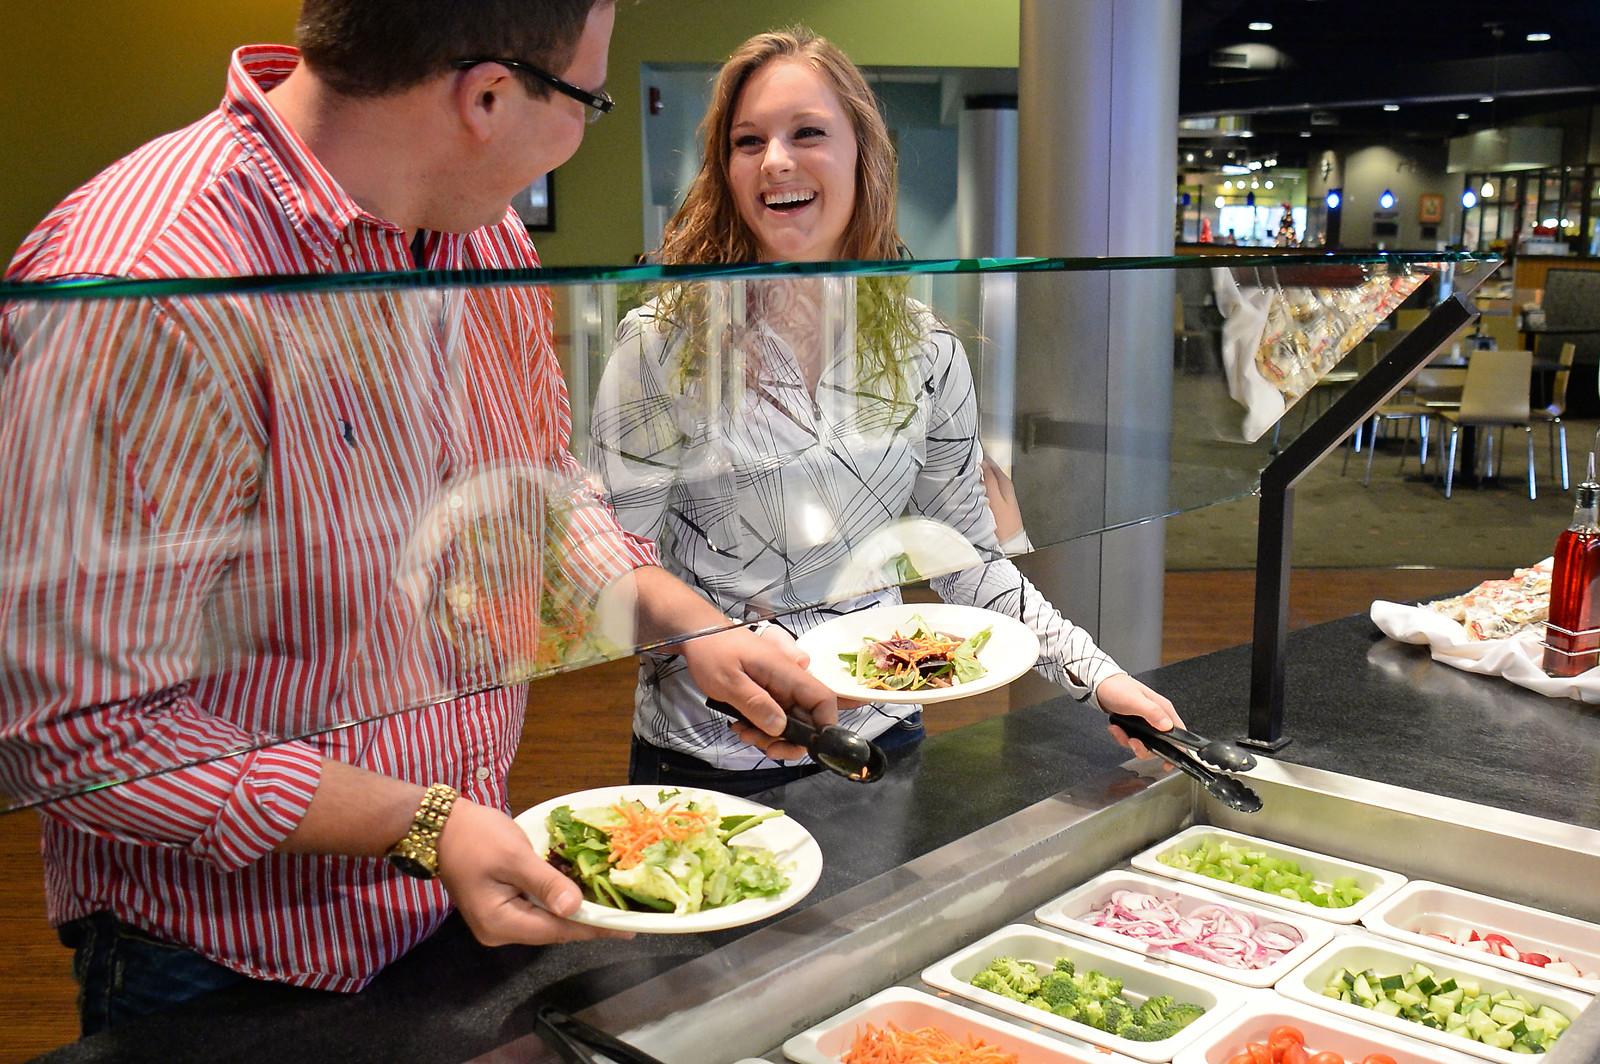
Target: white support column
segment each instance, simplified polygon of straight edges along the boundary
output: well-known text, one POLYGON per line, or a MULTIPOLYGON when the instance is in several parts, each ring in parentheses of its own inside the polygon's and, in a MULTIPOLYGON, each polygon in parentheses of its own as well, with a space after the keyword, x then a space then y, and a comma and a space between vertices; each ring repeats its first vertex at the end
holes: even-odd
MULTIPOLYGON (((1038 256, 1168 255, 1173 251, 1172 206, 1176 165, 1180 0, 1022 0, 1019 84, 1018 252, 1038 256)), ((1045 417, 1065 429, 1066 443, 1036 447, 1019 465, 1018 490, 1029 526, 1065 534, 1162 511, 1166 507, 1172 376, 1173 277, 1168 271, 1024 276, 1019 279, 1018 379, 1030 382, 1018 399, 1019 421, 1045 417)), ((1164 525, 1153 522, 1046 550, 1024 566, 1049 597, 1131 671, 1159 665, 1164 573, 1164 525)))

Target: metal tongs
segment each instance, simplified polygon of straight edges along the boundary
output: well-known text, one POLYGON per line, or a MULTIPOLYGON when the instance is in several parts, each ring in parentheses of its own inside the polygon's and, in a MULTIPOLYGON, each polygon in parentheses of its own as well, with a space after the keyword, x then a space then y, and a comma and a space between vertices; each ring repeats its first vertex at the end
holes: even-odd
POLYGON ((1208 793, 1231 808, 1244 813, 1255 813, 1263 807, 1263 801, 1246 783, 1227 773, 1250 771, 1257 762, 1249 752, 1229 741, 1209 739, 1181 727, 1160 732, 1141 718, 1111 713, 1110 721, 1200 783, 1208 793))
MULTIPOLYGON (((820 729, 791 715, 787 717, 787 723, 781 739, 803 747, 816 762, 833 772, 855 782, 870 783, 881 778, 888 764, 887 755, 875 744, 849 729, 836 725, 827 725, 820 729)), ((740 711, 728 703, 708 698, 707 707, 742 722, 751 723, 740 711)))
POLYGON ((663 1064, 660 1060, 547 1003, 539 1007, 534 1014, 535 1031, 549 1048, 569 1064, 600 1064, 603 1060, 618 1064, 663 1064))

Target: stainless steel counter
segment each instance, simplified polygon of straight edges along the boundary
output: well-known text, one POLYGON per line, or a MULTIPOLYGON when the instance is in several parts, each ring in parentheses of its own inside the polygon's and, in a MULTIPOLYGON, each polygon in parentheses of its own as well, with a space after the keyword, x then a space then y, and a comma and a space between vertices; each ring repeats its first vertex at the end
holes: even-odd
MULTIPOLYGON (((1301 766, 1264 761, 1250 778, 1266 804, 1258 815, 1238 814, 1214 801, 1185 777, 1175 775, 1125 795, 1127 777, 1112 773, 1051 798, 593 1007, 584 1017, 672 1064, 714 1064, 758 1056, 779 1062, 782 1041, 888 985, 917 985, 920 969, 1004 924, 1029 921, 1038 905, 1193 823, 1212 824, 1530 904, 1585 920, 1600 921, 1600 832, 1301 766)), ((1600 1010, 1590 1008, 1543 1059, 1552 1064, 1585 1064, 1600 1059, 1600 1010)), ((483 1057, 482 1061, 547 1060, 536 1039, 524 1039, 483 1057)))

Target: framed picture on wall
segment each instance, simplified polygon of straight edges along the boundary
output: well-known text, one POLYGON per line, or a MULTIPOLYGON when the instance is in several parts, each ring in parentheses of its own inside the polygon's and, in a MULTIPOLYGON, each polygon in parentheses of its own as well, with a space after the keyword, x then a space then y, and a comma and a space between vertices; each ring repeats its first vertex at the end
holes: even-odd
POLYGON ((546 174, 512 198, 512 206, 530 231, 550 232, 555 229, 553 194, 553 175, 546 174))
POLYGON ((1442 222, 1443 208, 1443 194, 1429 193, 1419 195, 1418 222, 1425 224, 1436 224, 1442 222))

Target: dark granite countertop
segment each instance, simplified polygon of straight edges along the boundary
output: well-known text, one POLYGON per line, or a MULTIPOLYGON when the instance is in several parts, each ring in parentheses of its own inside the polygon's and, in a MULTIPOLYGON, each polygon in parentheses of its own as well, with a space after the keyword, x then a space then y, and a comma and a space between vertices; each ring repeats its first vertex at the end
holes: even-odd
MULTIPOLYGON (((597 1001, 723 945, 749 930, 544 948, 479 946, 454 918, 440 933, 394 965, 359 995, 338 995, 258 985, 223 992, 180 1010, 65 1047, 41 1059, 55 1062, 225 1059, 235 1061, 463 1061, 528 1033, 534 1000, 542 996, 571 1009, 597 1001)), ((1295 633, 1289 643, 1285 734, 1293 738, 1279 759, 1600 829, 1600 707, 1544 698, 1504 683, 1433 664, 1424 649, 1390 643, 1359 615, 1295 633)), ((1096 715, 1062 698, 930 740, 898 762, 882 782, 865 788, 834 777, 816 777, 770 793, 766 800, 783 807, 817 837, 827 861, 821 881, 804 904, 814 904, 1119 764, 1124 759, 1096 715)), ((1243 734, 1248 693, 1249 649, 1240 647, 1155 670, 1144 678, 1175 700, 1189 724, 1218 738, 1243 734)))

